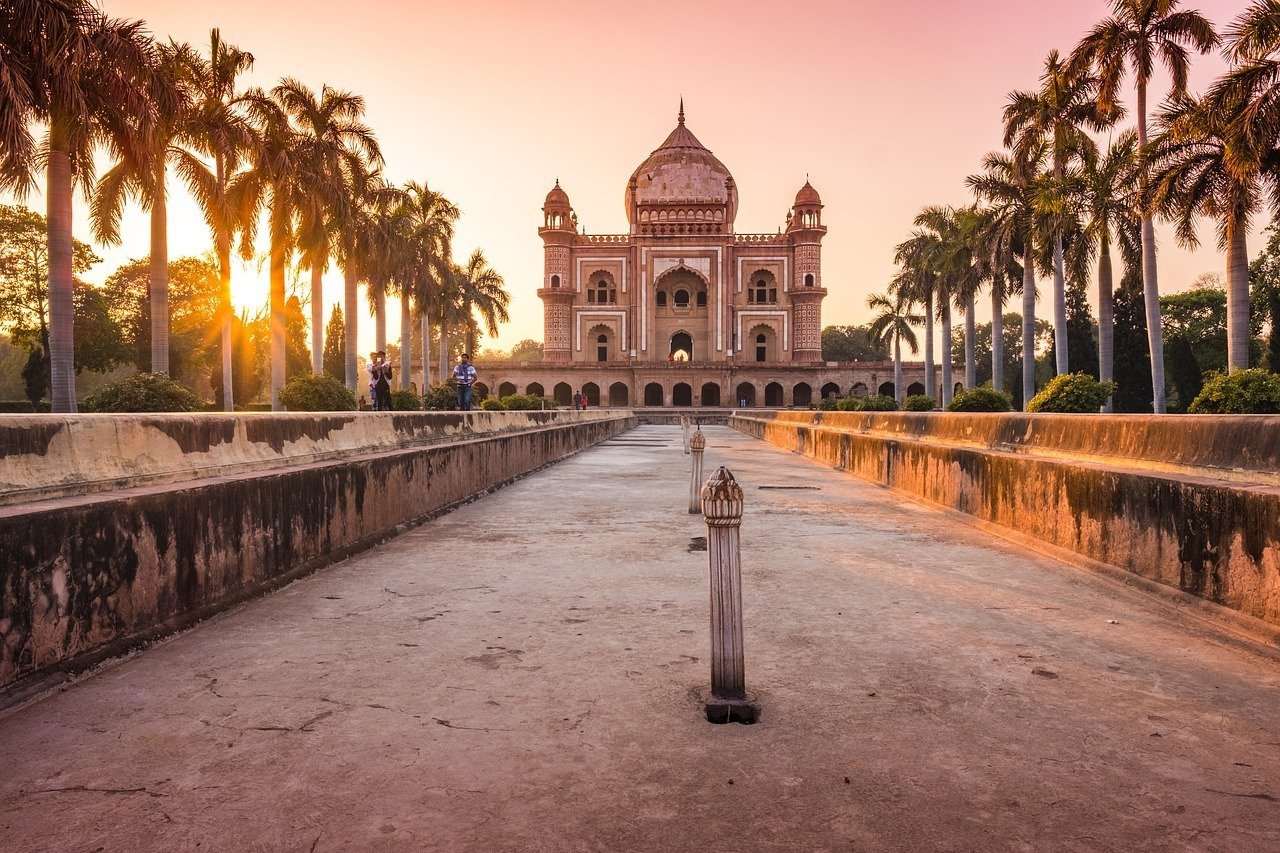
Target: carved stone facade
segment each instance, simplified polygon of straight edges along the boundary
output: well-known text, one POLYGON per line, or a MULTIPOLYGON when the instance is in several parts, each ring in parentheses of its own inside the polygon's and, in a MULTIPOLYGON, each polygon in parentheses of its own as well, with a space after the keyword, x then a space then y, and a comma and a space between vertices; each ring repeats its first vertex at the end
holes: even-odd
POLYGON ((587 391, 592 400, 625 405, 735 405, 745 397, 754 405, 789 405, 821 397, 822 389, 874 393, 888 376, 883 365, 836 368, 821 361, 822 298, 821 242, 826 233, 819 194, 807 180, 797 194, 783 226, 774 233, 737 233, 738 188, 728 170, 687 128, 682 105, 676 127, 630 176, 624 194, 628 228, 626 234, 592 235, 581 233, 567 193, 556 181, 543 206, 544 278, 538 293, 544 302, 544 353, 542 375, 534 368, 512 372, 510 366, 478 364, 481 383, 500 395, 500 388, 587 391))

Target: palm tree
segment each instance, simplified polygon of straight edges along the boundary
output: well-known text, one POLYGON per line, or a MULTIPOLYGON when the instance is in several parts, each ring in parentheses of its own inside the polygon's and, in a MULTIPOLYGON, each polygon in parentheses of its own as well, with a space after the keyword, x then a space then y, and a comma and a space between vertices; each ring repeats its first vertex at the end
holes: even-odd
POLYGON ((464 265, 455 267, 454 281, 466 335, 465 342, 467 351, 473 353, 477 347, 480 325, 489 336, 497 336, 498 324, 509 322, 510 295, 505 288, 503 277, 489 266, 482 250, 477 248, 472 253, 464 265))
POLYGON ((365 107, 363 97, 324 85, 318 94, 296 80, 286 79, 272 92, 300 136, 298 141, 311 165, 307 172, 312 179, 305 187, 298 234, 302 266, 310 271, 312 372, 322 373, 324 316, 323 274, 329 262, 333 224, 346 200, 341 179, 351 169, 367 163, 381 163, 382 157, 379 145, 371 129, 361 121, 365 107))
POLYGON ((288 264, 295 247, 298 210, 311 202, 302 188, 318 179, 310 170, 316 165, 309 160, 301 136, 292 125, 278 95, 278 87, 269 95, 258 88, 246 94, 246 102, 257 137, 248 168, 237 177, 229 193, 245 225, 242 247, 247 257, 252 254, 258 212, 266 210, 269 226, 270 399, 273 412, 282 409, 279 394, 285 383, 285 281, 288 264))
MULTIPOLYGON (((1121 116, 1118 106, 1110 105, 1106 110, 1096 98, 1098 82, 1085 68, 1070 69, 1054 49, 1047 56, 1039 90, 1032 92, 1014 91, 1010 96, 1004 114, 1004 144, 1016 151, 1045 144, 1050 147, 1052 174, 1055 180, 1061 181, 1069 164, 1080 157, 1088 156, 1097 149, 1085 129, 1097 131, 1104 129, 1121 116)), ((1056 370, 1060 374, 1069 372, 1063 243, 1061 229, 1054 229, 1051 237, 1053 256, 1052 260, 1056 370)))
MULTIPOLYGON (((1013 154, 990 153, 983 158, 983 172, 968 178, 969 185, 978 198, 999 209, 1021 244, 1022 264, 1022 321, 1023 397, 1024 405, 1035 395, 1035 349, 1034 338, 1036 291, 1035 269, 1037 264, 1036 247, 1039 243, 1041 223, 1037 208, 1037 196, 1041 183, 1041 165, 1047 153, 1044 145, 1025 148, 1013 154)), ((999 341, 993 338, 993 348, 999 341)))
POLYGON ((870 339, 877 348, 888 348, 891 343, 894 363, 894 386, 895 398, 901 406, 904 397, 901 343, 905 341, 913 355, 919 353, 919 345, 913 327, 924 319, 911 311, 912 305, 909 294, 901 293, 891 286, 888 294, 875 294, 867 298, 867 306, 875 313, 869 325, 870 339))
POLYGON ((1238 156, 1233 170, 1227 163, 1231 123, 1247 108, 1247 102, 1232 97, 1229 89, 1212 101, 1185 97, 1169 102, 1157 119, 1160 131, 1148 150, 1148 181, 1143 205, 1175 221, 1178 241, 1189 248, 1199 245, 1194 223, 1200 215, 1216 219, 1219 247, 1226 253, 1228 370, 1247 368, 1250 342, 1247 231, 1261 204, 1261 160, 1247 172, 1238 156))
POLYGON ((346 384, 354 393, 359 379, 357 359, 358 347, 359 283, 367 277, 371 265, 370 260, 376 244, 376 209, 388 204, 383 195, 397 191, 386 183, 378 170, 382 162, 380 157, 372 162, 348 161, 343 168, 342 201, 334 221, 337 257, 344 274, 344 303, 346 362, 346 384))
POLYGON ((58 413, 75 412, 72 241, 74 184, 91 187, 94 174, 93 154, 98 145, 105 145, 115 157, 129 156, 141 159, 150 137, 155 109, 166 108, 173 95, 155 75, 155 48, 141 22, 110 19, 86 0, 7 0, 0 9, 0 93, 0 172, 0 183, 24 193, 33 187, 37 166, 45 165, 48 225, 51 387, 52 410, 58 413), (48 124, 47 149, 41 157, 31 139, 29 125, 33 120, 48 124))
POLYGON ((458 209, 441 194, 432 190, 424 183, 411 182, 405 186, 405 206, 411 213, 413 220, 413 239, 416 255, 416 263, 405 285, 420 318, 423 371, 421 387, 425 390, 430 387, 430 317, 434 306, 444 288, 443 282, 452 276, 452 261, 451 246, 454 225, 459 214, 458 209))
MULTIPOLYGON (((1023 273, 1017 258, 1022 250, 1015 205, 988 205, 975 208, 975 238, 979 248, 975 253, 975 258, 986 259, 980 271, 991 283, 992 325, 992 385, 999 390, 1004 390, 1003 335, 1004 301, 1006 294, 1019 289, 1023 273)), ((970 184, 978 178, 972 176, 967 180, 970 184)))
POLYGON ((901 266, 890 283, 891 290, 913 303, 921 305, 924 330, 923 354, 925 363, 925 393, 936 399, 937 382, 934 355, 934 332, 936 286, 934 281, 936 274, 928 267, 927 256, 929 249, 926 240, 917 235, 897 247, 894 261, 901 266))
MULTIPOLYGON (((156 71, 165 86, 178 96, 153 108, 154 121, 150 140, 137 159, 128 150, 98 181, 91 203, 91 219, 95 239, 102 244, 114 245, 120 242, 120 221, 126 199, 136 195, 151 215, 149 289, 151 336, 151 372, 168 374, 169 370, 169 342, 167 208, 167 171, 172 166, 184 174, 191 172, 207 172, 207 167, 188 150, 196 141, 189 106, 201 63, 190 45, 171 42, 157 46, 156 71)), ((193 174, 186 182, 198 184, 201 179, 193 174)))
MULTIPOLYGON (((1105 153, 1095 153, 1083 158, 1079 168, 1069 177, 1066 192, 1082 216, 1080 249, 1097 259, 1099 379, 1104 382, 1112 381, 1114 358, 1114 333, 1113 310, 1114 282, 1111 252, 1113 236, 1123 242, 1133 231, 1137 210, 1136 189, 1134 184, 1137 149, 1137 134, 1131 130, 1122 133, 1109 145, 1105 153)), ((1111 400, 1107 401, 1103 411, 1111 411, 1111 400)))
POLYGON ((237 77, 251 68, 255 59, 252 55, 224 42, 218 29, 210 30, 209 58, 193 57, 194 79, 191 83, 188 121, 192 147, 214 163, 211 172, 206 163, 182 150, 178 155, 184 164, 178 170, 201 209, 213 237, 214 249, 219 271, 221 360, 224 410, 234 411, 233 352, 232 334, 235 318, 231 300, 231 253, 234 237, 244 226, 230 200, 229 191, 233 176, 254 143, 254 134, 241 109, 243 102, 236 85, 237 77))
MULTIPOLYGON (((1190 60, 1188 46, 1203 55, 1218 45, 1218 37, 1210 21, 1196 10, 1179 10, 1180 0, 1114 0, 1112 16, 1098 23, 1082 40, 1072 53, 1071 66, 1077 69, 1093 68, 1098 76, 1098 104, 1107 111, 1117 104, 1119 89, 1130 69, 1136 84, 1137 135, 1139 148, 1145 150, 1148 143, 1147 111, 1148 85, 1157 63, 1163 64, 1170 74, 1173 96, 1185 95, 1190 60)), ((1154 228, 1151 217, 1144 212, 1141 223, 1143 286, 1154 394, 1153 406, 1156 413, 1166 412, 1163 350, 1154 228)))

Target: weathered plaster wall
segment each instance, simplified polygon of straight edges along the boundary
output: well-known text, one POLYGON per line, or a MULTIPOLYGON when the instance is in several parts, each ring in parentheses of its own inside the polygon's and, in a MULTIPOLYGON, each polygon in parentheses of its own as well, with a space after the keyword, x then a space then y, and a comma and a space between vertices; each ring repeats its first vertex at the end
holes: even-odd
POLYGON ((1280 418, 1260 416, 1196 417, 1005 415, 930 413, 736 412, 729 423, 737 429, 890 488, 1006 528, 1037 540, 1280 626, 1280 418))
MULTIPOLYGON (((159 635, 241 599, 376 542, 396 528, 619 433, 636 422, 630 412, 451 413, 337 417, 310 416, 139 418, 136 423, 58 418, 25 434, 9 430, 0 460, 30 472, 30 454, 42 455, 52 479, 67 471, 125 470, 122 460, 98 459, 97 468, 73 457, 99 448, 104 436, 145 432, 155 464, 130 468, 138 477, 177 476, 174 465, 186 459, 197 477, 0 506, 0 687, 56 668, 76 668, 147 637, 159 635), (215 449, 232 469, 258 463, 226 475, 206 467, 215 449), (361 446, 351 431, 353 425, 370 443, 361 446), (386 443, 388 435, 400 435, 400 442, 386 443)), ((467 556, 441 554, 442 562, 467 556)), ((95 489, 103 478, 89 477, 95 489)))

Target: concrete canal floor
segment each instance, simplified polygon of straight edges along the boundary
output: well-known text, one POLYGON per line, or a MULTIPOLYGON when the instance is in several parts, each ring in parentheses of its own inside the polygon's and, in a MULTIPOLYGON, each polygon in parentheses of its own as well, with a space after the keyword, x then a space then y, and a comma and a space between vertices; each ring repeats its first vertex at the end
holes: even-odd
POLYGON ((275 850, 1280 850, 1280 661, 1235 646, 1162 602, 1001 541, 877 488, 722 428, 709 428, 708 470, 727 463, 745 488, 747 509, 742 527, 748 688, 758 696, 763 718, 755 726, 707 724, 695 695, 709 680, 705 525, 686 512, 688 465, 677 427, 639 428, 299 582, 0 717, 0 850, 275 850))

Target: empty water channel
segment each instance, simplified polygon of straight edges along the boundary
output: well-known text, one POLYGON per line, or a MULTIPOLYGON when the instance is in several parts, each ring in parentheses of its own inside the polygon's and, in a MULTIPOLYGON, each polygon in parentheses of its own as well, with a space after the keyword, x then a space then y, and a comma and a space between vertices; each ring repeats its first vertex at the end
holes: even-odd
POLYGON ((1273 849, 1279 844, 1280 668, 1184 621, 1147 596, 1023 550, 883 490, 721 427, 708 427, 707 472, 728 465, 744 488, 742 584, 747 688, 765 710, 753 726, 709 726, 701 705, 709 679, 707 553, 688 546, 707 526, 688 510, 689 464, 677 426, 643 426, 596 446, 0 718, 0 822, 16 849, 184 849, 189 847, 334 849, 378 842, 393 848, 514 849, 713 847, 729 835, 794 847, 989 849, 993 838, 1052 839, 1055 847, 1273 849))

